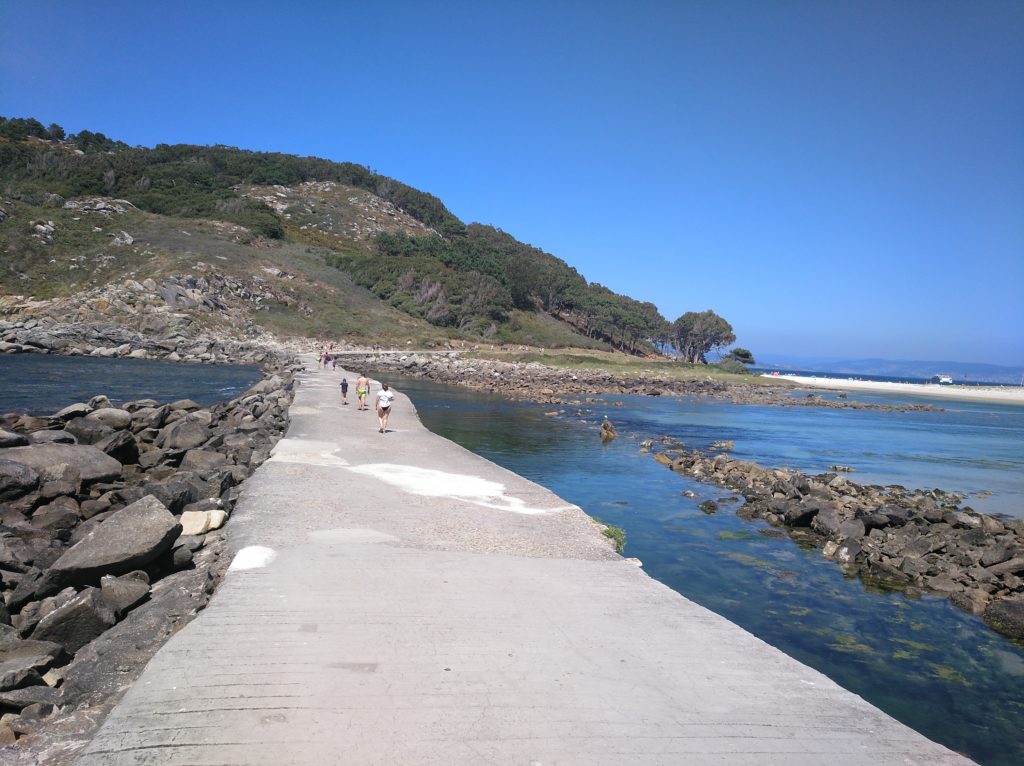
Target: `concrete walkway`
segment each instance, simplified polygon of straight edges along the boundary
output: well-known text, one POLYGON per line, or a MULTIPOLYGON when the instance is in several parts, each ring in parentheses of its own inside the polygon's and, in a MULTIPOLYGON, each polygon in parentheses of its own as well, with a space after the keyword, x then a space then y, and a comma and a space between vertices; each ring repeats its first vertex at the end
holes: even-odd
POLYGON ((287 437, 250 480, 229 525, 235 562, 208 609, 161 650, 76 762, 82 766, 129 764, 381 764, 815 764, 961 764, 969 762, 905 727, 819 674, 647 577, 642 570, 617 556, 586 516, 551 493, 424 430, 407 398, 398 395, 389 433, 378 434, 375 413, 350 406, 339 406, 338 372, 311 371, 302 376, 287 437))

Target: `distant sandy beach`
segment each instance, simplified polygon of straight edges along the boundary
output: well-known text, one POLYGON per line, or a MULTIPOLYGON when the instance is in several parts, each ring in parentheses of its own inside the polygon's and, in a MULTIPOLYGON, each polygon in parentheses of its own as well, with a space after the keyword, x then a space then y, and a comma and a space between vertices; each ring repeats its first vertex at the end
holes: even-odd
POLYGON ((792 381, 809 387, 855 391, 870 391, 930 397, 995 402, 1024 405, 1024 387, 1006 386, 981 387, 940 384, 920 384, 844 379, 791 375, 769 376, 770 377, 792 381))

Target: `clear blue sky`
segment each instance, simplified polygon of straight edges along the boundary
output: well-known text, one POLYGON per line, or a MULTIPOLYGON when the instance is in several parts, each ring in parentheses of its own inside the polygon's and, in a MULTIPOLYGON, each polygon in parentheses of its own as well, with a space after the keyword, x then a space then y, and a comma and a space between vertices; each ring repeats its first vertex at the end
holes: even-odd
POLYGON ((0 114, 57 122, 70 132, 88 128, 133 144, 216 143, 357 162, 437 195, 462 220, 489 223, 566 260, 592 281, 657 305, 670 320, 689 310, 712 308, 732 322, 741 345, 762 353, 963 360, 1024 365, 1024 1, 697 2, 79 2, 0 0, 0 114))

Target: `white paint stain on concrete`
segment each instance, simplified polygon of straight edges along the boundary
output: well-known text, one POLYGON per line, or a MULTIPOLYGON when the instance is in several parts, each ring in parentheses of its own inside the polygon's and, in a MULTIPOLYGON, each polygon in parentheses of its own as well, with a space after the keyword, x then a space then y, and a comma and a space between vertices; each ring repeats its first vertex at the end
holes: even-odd
POLYGON ((273 549, 262 546, 248 546, 237 553, 227 571, 247 570, 264 567, 268 565, 276 558, 277 554, 273 549))
POLYGON ((549 507, 530 507, 520 498, 508 495, 503 484, 472 475, 458 474, 406 465, 386 464, 368 464, 349 467, 348 470, 369 476, 413 494, 431 497, 444 497, 461 500, 484 507, 532 515, 565 511, 575 506, 549 507))
POLYGON ((338 445, 332 442, 301 439, 290 439, 286 438, 280 440, 271 452, 271 461, 333 467, 347 466, 348 462, 334 454, 339 451, 338 445))

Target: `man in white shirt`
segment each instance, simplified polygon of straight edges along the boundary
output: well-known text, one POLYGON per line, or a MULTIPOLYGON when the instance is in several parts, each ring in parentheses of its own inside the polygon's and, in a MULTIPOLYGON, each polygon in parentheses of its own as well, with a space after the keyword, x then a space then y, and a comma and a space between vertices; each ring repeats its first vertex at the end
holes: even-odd
POLYGON ((383 383, 380 390, 377 395, 377 411, 379 422, 379 432, 384 433, 386 432, 391 406, 394 399, 394 394, 390 391, 388 383, 383 383))

